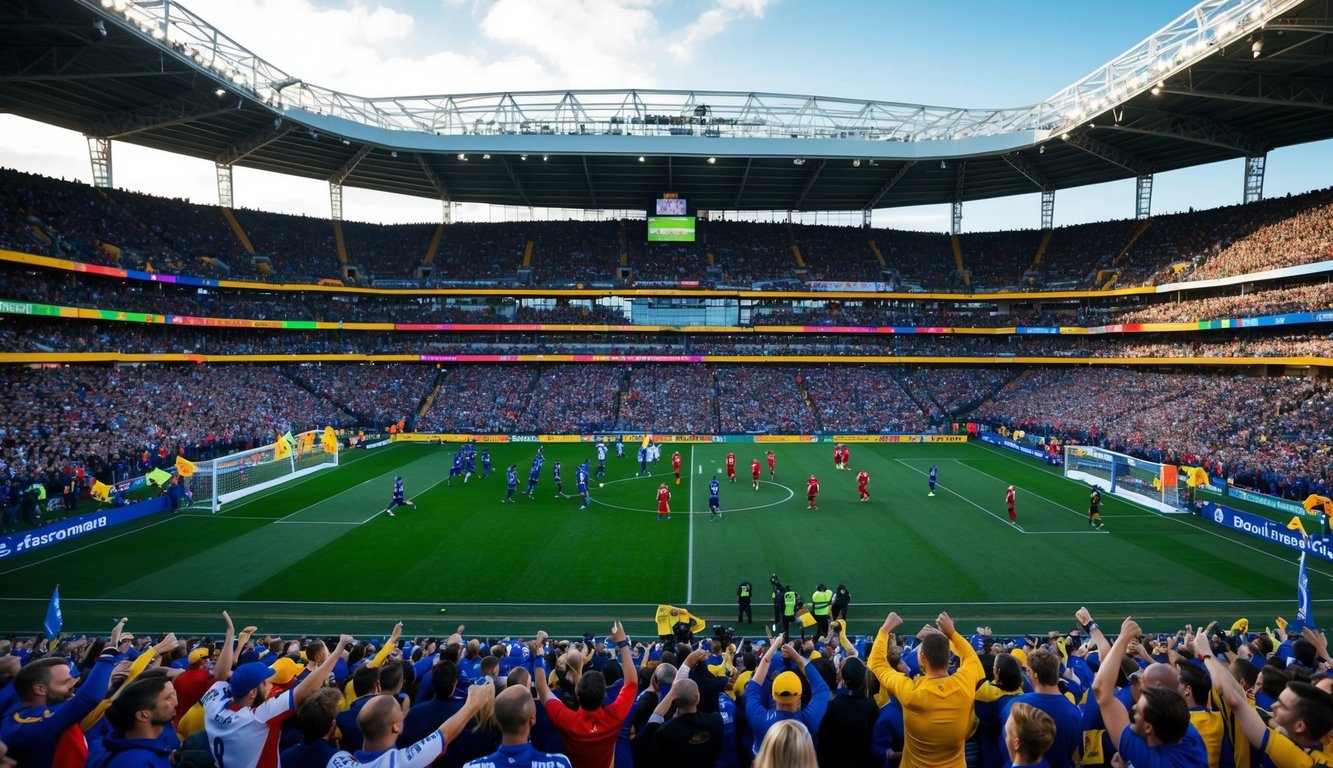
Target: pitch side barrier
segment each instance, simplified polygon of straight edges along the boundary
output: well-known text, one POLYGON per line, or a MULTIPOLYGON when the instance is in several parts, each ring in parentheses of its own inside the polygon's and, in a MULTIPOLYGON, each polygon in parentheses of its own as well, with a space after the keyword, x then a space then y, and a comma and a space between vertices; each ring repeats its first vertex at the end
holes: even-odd
POLYGON ((170 499, 164 495, 156 498, 120 507, 108 507, 92 512, 62 519, 29 531, 0 536, 0 561, 22 554, 131 522, 150 515, 169 510, 171 506, 170 499))
POLYGON ((1323 536, 1321 531, 1303 537, 1299 531, 1288 528, 1286 523, 1270 520, 1261 516, 1210 502, 1199 502, 1198 509, 1201 519, 1233 531, 1244 533, 1299 552, 1308 553, 1325 561, 1333 562, 1333 537, 1323 536))
POLYGON ((624 433, 608 433, 573 435, 503 435, 456 433, 406 433, 391 435, 390 442, 458 443, 472 442, 481 443, 590 443, 601 442, 614 443, 623 438, 625 444, 641 444, 646 436, 658 443, 918 443, 967 443, 967 435, 915 434, 864 435, 707 435, 624 433))

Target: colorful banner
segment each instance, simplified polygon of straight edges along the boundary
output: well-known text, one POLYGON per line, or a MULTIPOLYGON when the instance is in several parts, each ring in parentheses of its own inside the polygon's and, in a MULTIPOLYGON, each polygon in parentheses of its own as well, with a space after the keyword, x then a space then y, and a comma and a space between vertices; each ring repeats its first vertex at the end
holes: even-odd
POLYGON ((1330 538, 1322 535, 1322 528, 1316 535, 1302 536, 1300 532, 1290 529, 1287 523, 1270 520, 1261 516, 1208 502, 1201 502, 1200 506, 1202 519, 1231 530, 1241 532, 1299 552, 1307 552, 1326 561, 1333 562, 1333 552, 1330 548, 1330 538))
POLYGON ((45 547, 132 521, 170 508, 170 500, 165 495, 150 500, 116 508, 106 509, 60 520, 30 531, 0 536, 0 560, 13 556, 45 547))
POLYGON ((1290 514, 1303 515, 1310 514, 1301 504, 1297 502, 1235 487, 1230 487, 1226 490, 1226 494, 1232 497, 1290 514))

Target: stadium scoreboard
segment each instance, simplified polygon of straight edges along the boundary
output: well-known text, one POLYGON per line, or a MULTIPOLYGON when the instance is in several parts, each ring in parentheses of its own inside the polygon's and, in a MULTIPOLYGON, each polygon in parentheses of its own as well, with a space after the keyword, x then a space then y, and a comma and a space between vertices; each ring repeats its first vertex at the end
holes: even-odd
POLYGON ((647 242, 694 242, 696 218, 688 214, 688 203, 685 199, 669 193, 656 200, 652 213, 647 220, 647 242))

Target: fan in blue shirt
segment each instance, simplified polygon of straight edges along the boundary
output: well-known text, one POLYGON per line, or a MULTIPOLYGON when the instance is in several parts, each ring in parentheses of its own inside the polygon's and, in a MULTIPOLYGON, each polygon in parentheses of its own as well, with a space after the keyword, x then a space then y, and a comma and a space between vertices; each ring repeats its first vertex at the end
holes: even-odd
POLYGON ((492 754, 466 763, 463 768, 493 768, 498 765, 513 768, 572 768, 569 760, 563 754, 538 752, 529 742, 530 733, 537 720, 536 707, 532 696, 525 687, 513 686, 506 689, 494 698, 494 716, 502 732, 502 742, 499 750, 492 754))

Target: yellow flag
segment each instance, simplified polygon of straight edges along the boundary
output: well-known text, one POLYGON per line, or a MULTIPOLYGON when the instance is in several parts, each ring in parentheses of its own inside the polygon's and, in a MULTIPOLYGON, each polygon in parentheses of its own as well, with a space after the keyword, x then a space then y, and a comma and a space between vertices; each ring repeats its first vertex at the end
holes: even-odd
POLYGON ((286 458, 292 453, 292 443, 284 436, 279 436, 275 444, 274 459, 279 460, 286 458))
POLYGON ((646 449, 651 441, 653 436, 650 434, 645 434, 641 443, 641 447, 646 449))
POLYGON ((196 472, 196 465, 180 456, 177 456, 175 464, 178 474, 182 477, 189 478, 196 472))
POLYGON ((1308 536, 1301 520, 1299 517, 1293 517, 1286 527, 1291 530, 1299 531, 1303 537, 1308 537, 1308 536))
POLYGON ((1313 514, 1320 512, 1327 516, 1333 516, 1333 501, 1329 497, 1318 495, 1310 495, 1303 503, 1304 508, 1310 513, 1313 514))
POLYGON ((155 485, 162 486, 171 481, 172 477, 169 473, 159 468, 155 468, 144 476, 151 483, 155 485))
POLYGON ((90 494, 93 499, 103 502, 109 502, 110 498, 111 486, 95 480, 91 489, 90 494))

